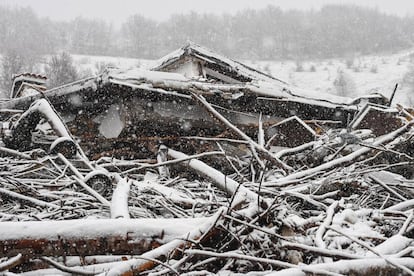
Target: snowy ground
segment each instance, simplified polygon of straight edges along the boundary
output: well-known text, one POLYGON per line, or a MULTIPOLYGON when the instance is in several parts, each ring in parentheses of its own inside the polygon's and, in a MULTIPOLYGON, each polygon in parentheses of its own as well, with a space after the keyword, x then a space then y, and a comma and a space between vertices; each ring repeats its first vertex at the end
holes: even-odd
POLYGON ((404 79, 410 67, 410 63, 409 52, 401 52, 403 53, 385 56, 367 56, 351 59, 338 59, 311 61, 306 61, 302 62, 303 71, 297 70, 297 62, 292 61, 282 62, 260 61, 262 62, 250 62, 249 64, 263 71, 299 87, 312 90, 337 94, 334 82, 337 77, 339 70, 343 70, 347 74, 354 84, 351 93, 346 96, 355 97, 365 94, 376 93, 380 93, 389 98, 397 82, 400 85, 394 101, 407 105, 414 105, 414 93, 406 83, 404 83, 404 79), (413 94, 411 102, 409 96, 410 92, 413 94), (349 66, 351 60, 353 64, 349 66))
POLYGON ((123 68, 130 68, 135 67, 146 68, 150 68, 152 64, 154 64, 155 60, 149 60, 129 58, 120 57, 100 56, 77 55, 73 55, 73 58, 76 64, 79 66, 80 70, 85 72, 89 71, 95 74, 99 72, 103 67, 109 66, 113 66, 123 68))
MULTIPOLYGON (((407 50, 396 54, 380 56, 365 56, 353 58, 301 61, 302 71, 298 66, 298 62, 294 61, 242 61, 248 65, 304 89, 338 94, 334 84, 334 82, 338 75, 338 70, 343 70, 353 83, 349 97, 356 97, 360 95, 378 92, 387 97, 391 95, 396 83, 400 85, 394 101, 409 106, 414 105, 414 92, 404 80, 410 68, 410 53, 412 52, 407 50)), ((104 65, 108 64, 120 67, 135 67, 150 68, 154 61, 137 59, 114 57, 74 55, 74 59, 82 70, 97 73, 104 65)))

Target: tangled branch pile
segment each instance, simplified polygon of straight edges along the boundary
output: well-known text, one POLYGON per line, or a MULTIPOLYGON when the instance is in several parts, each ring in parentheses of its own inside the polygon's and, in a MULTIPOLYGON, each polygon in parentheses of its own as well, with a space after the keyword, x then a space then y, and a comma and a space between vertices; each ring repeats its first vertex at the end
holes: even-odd
POLYGON ((239 139, 194 137, 182 138, 188 143, 203 142, 211 151, 190 156, 179 151, 160 145, 156 160, 149 154, 148 159, 127 161, 104 157, 94 162, 87 159, 77 144, 77 155, 65 155, 69 150, 47 153, 40 149, 24 152, 1 147, 0 172, 0 271, 6 275, 129 275, 133 274, 158 275, 304 275, 308 274, 335 275, 365 275, 414 274, 414 185, 412 179, 414 130, 410 120, 394 131, 376 138, 368 131, 331 130, 315 141, 274 153, 262 136, 257 143, 218 113, 202 96, 192 95, 214 117, 239 139))

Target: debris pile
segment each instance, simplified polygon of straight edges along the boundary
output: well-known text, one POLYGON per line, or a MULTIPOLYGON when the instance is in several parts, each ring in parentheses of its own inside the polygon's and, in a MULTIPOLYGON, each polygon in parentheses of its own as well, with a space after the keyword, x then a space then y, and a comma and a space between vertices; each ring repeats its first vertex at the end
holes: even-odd
MULTIPOLYGON (((242 113, 243 106, 237 100, 233 89, 225 90, 226 85, 205 81, 202 90, 185 80, 173 87, 165 75, 149 88, 148 76, 154 77, 154 72, 146 72, 147 79, 137 85, 142 72, 131 79, 125 76, 123 81, 133 90, 102 83, 91 90, 81 90, 77 84, 42 94, 38 100, 29 97, 14 100, 7 106, 24 110, 3 110, 9 119, 3 130, 4 146, 0 148, 0 273, 8 275, 314 275, 414 275, 414 134, 412 110, 398 106, 394 108, 371 102, 359 110, 357 105, 342 109, 324 106, 342 113, 333 118, 321 113, 321 105, 309 104, 311 118, 298 114, 273 117, 277 122, 265 121, 265 107, 254 125, 240 124, 228 117, 222 106, 230 108, 234 102, 224 101, 225 93, 229 92, 237 104, 233 108, 242 113), (161 124, 162 119, 150 117, 163 105, 145 107, 147 114, 139 114, 138 106, 132 118, 153 123, 148 128, 158 129, 161 134, 152 136, 150 131, 126 138, 121 136, 103 139, 102 120, 99 133, 82 126, 75 132, 56 100, 80 91, 137 93, 142 101, 129 103, 122 95, 123 106, 140 105, 164 100, 173 102, 177 95, 204 113, 192 112, 202 119, 198 128, 188 127, 176 131, 161 124), (99 142, 120 145, 119 150, 146 149, 130 155, 134 158, 120 158, 112 151, 110 155, 99 142), (155 98, 143 90, 144 85, 151 90, 155 98), (20 105, 26 101, 32 101, 31 107, 20 105), (95 141, 95 150, 88 141, 95 141)), ((243 70, 224 70, 227 60, 220 62, 220 74, 213 72, 215 59, 205 60, 205 52, 189 51, 193 58, 204 60, 201 73, 223 79, 226 72, 241 82, 243 70)), ((164 72, 186 64, 173 65, 188 49, 168 57, 164 72)), ((67 113, 75 106, 99 112, 99 104, 90 109, 89 102, 82 101, 70 103, 67 113)), ((238 84, 237 92, 244 93, 254 84, 238 84)), ((261 101, 272 106, 276 98, 261 101)), ((184 124, 186 120, 177 119, 176 125, 184 124)), ((189 115, 184 112, 175 117, 189 115)))

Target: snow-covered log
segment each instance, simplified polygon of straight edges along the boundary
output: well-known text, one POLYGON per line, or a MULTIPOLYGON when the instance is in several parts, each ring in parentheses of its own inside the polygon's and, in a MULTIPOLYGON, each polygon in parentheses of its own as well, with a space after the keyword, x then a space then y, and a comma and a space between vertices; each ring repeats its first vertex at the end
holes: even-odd
POLYGON ((62 137, 66 137, 72 139, 71 135, 57 113, 56 112, 46 99, 39 99, 32 103, 29 109, 22 114, 17 122, 13 124, 12 129, 12 138, 5 140, 8 147, 15 148, 28 148, 31 143, 31 133, 36 127, 42 118, 46 119, 58 136, 62 137))
POLYGON ((6 256, 11 257, 21 253, 26 257, 35 256, 58 256, 69 255, 80 256, 112 254, 140 254, 166 243, 190 231, 199 225, 205 223, 209 219, 201 218, 195 219, 139 219, 123 220, 105 219, 67 220, 63 221, 19 222, 0 222, 0 257, 6 256))
POLYGON ((326 244, 323 238, 324 235, 327 230, 327 228, 331 225, 333 217, 335 213, 335 209, 336 209, 338 205, 338 201, 334 201, 328 208, 326 212, 326 217, 324 221, 320 226, 317 231, 315 237, 315 243, 319 248, 324 249, 326 248, 326 244))
POLYGON ((111 203, 111 218, 116 219, 120 218, 129 219, 130 217, 128 207, 128 199, 130 188, 130 183, 131 183, 128 179, 124 178, 120 178, 117 183, 117 185, 114 191, 113 192, 111 203))
MULTIPOLYGON (((406 248, 412 243, 412 239, 405 237, 401 235, 394 235, 382 243, 375 247, 375 250, 380 253, 384 255, 388 255, 395 254, 400 252, 406 248)), ((372 257, 376 255, 372 252, 368 252, 367 255, 372 257)))
MULTIPOLYGON (((220 189, 226 192, 231 196, 234 197, 231 208, 232 207, 236 206, 242 202, 246 201, 254 202, 258 202, 260 197, 255 193, 245 187, 241 184, 230 178, 219 171, 199 160, 193 159, 188 162, 188 166, 211 179, 220 189)), ((178 159, 187 158, 188 156, 181 152, 172 149, 168 149, 168 155, 173 158, 178 159)))
POLYGON ((414 208, 414 199, 409 199, 411 200, 407 200, 394 205, 387 208, 385 209, 388 211, 403 211, 408 210, 414 208))
POLYGON ((18 265, 22 262, 22 254, 20 253, 15 256, 10 258, 7 260, 3 262, 0 262, 0 272, 11 269, 12 268, 18 265))

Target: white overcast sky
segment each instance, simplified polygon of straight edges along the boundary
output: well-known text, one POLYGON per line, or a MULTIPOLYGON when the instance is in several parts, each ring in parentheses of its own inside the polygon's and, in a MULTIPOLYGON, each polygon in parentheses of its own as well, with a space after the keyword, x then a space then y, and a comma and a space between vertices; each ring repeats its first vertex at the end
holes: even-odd
POLYGON ((402 16, 414 14, 414 0, 0 0, 0 5, 15 6, 31 6, 41 17, 48 17, 52 19, 69 20, 79 16, 90 18, 101 18, 114 23, 117 25, 123 22, 128 15, 137 14, 141 14, 157 20, 166 20, 171 14, 178 13, 187 13, 191 11, 213 13, 219 14, 224 13, 234 13, 245 8, 263 8, 270 4, 279 6, 283 9, 318 9, 325 4, 354 4, 372 7, 376 7, 381 11, 402 16))

